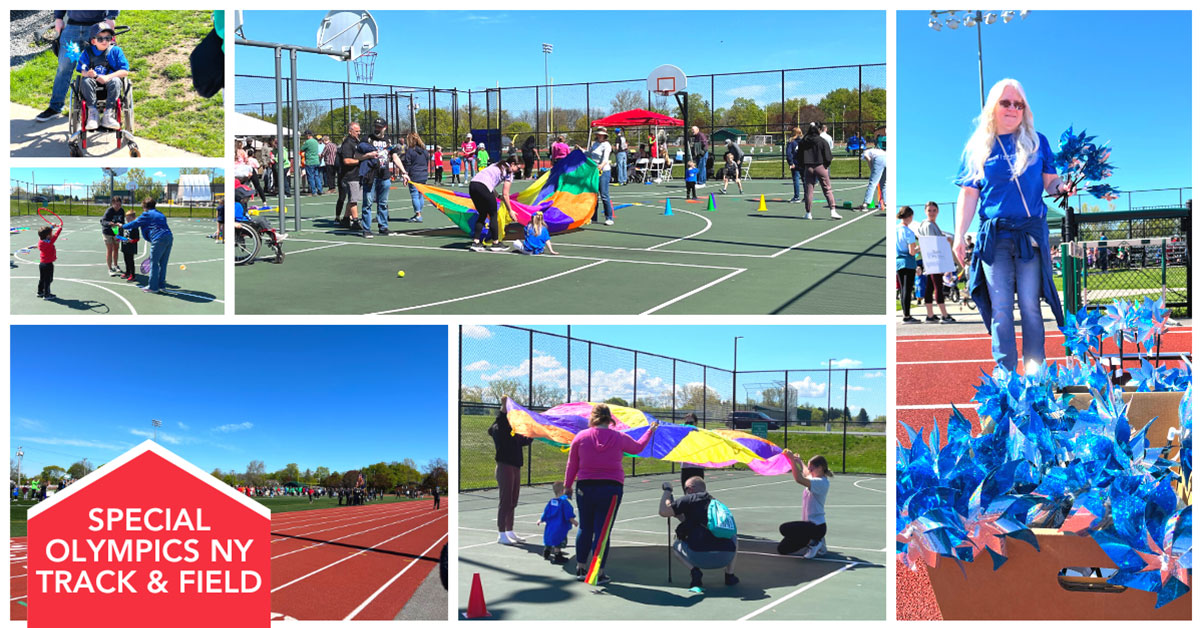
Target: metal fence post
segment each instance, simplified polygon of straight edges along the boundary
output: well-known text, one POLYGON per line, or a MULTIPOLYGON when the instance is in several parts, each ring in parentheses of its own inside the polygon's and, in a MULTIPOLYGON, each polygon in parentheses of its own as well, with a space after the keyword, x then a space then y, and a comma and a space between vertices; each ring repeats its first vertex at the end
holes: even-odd
MULTIPOLYGON (((780 123, 781 145, 786 153, 786 127, 787 123, 786 104, 786 72, 781 70, 780 74, 781 76, 781 102, 780 123)), ((785 154, 781 162, 781 178, 787 178, 787 159, 785 154)), ((786 428, 785 430, 785 444, 786 442, 786 428)), ((785 399, 786 397, 786 388, 785 390, 785 399)), ((785 421, 786 419, 786 410, 785 412, 785 421)), ((785 372, 785 380, 786 378, 786 370, 785 372)))
POLYGON ((788 415, 790 407, 789 394, 789 373, 785 368, 784 373, 784 386, 783 390, 784 410, 784 449, 788 449, 788 415))
POLYGON ((702 395, 702 417, 701 421, 702 427, 707 427, 707 400, 708 396, 707 377, 707 365, 702 368, 702 384, 703 388, 702 395))
POLYGON ((848 380, 849 368, 844 371, 844 380, 843 391, 844 395, 843 402, 843 440, 842 463, 842 473, 846 473, 847 438, 848 408, 848 380))
POLYGON ((588 346, 588 356, 587 363, 588 367, 587 384, 587 401, 591 402, 592 382, 592 342, 588 340, 587 348, 588 346))
MULTIPOLYGON (((528 363, 529 367, 528 380, 527 408, 534 409, 534 403, 533 390, 534 392, 533 373, 534 343, 534 333, 532 329, 529 330, 529 344, 528 363)), ((533 464, 532 455, 532 440, 527 447, 528 453, 527 476, 527 485, 532 486, 532 468, 533 464)))
MULTIPOLYGON (((672 358, 672 383, 671 406, 671 421, 673 424, 677 422, 676 418, 677 406, 677 394, 678 390, 677 385, 677 360, 672 358)), ((673 461, 671 464, 671 470, 673 474, 675 471, 675 465, 673 461)))
MULTIPOLYGON (((862 73, 862 67, 860 64, 858 67, 858 125, 859 131, 862 132, 862 94, 863 90, 862 73)), ((860 158, 857 162, 858 174, 860 179, 862 176, 862 161, 860 158)))

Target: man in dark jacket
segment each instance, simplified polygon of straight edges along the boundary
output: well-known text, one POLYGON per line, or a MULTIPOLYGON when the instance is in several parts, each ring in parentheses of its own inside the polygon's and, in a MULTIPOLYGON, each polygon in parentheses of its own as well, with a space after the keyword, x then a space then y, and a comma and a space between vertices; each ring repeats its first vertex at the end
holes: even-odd
POLYGON ((691 126, 692 157, 695 163, 699 166, 699 170, 697 178, 697 188, 702 188, 706 186, 707 175, 709 167, 709 140, 707 135, 700 131, 698 126, 691 126))

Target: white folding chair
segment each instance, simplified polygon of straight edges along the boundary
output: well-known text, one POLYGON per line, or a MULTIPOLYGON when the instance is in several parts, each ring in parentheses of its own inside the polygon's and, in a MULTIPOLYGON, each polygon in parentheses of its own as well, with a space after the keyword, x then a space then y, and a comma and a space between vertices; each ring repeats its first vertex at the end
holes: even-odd
POLYGON ((665 166, 666 160, 662 158, 655 158, 651 160, 649 171, 649 174, 656 183, 662 181, 663 171, 665 166))
POLYGON ((643 183, 648 179, 649 159, 645 158, 640 158, 635 161, 631 178, 632 181, 636 183, 643 183))
POLYGON ((740 176, 742 180, 751 180, 751 174, 750 174, 753 157, 749 155, 745 155, 740 168, 740 176))

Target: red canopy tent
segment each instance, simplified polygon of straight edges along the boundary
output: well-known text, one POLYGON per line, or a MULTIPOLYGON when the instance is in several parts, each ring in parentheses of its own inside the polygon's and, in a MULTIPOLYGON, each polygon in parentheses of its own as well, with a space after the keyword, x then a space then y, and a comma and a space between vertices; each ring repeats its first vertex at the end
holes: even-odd
POLYGON ((605 117, 591 122, 591 127, 604 126, 684 126, 684 121, 661 114, 641 109, 634 109, 605 117))

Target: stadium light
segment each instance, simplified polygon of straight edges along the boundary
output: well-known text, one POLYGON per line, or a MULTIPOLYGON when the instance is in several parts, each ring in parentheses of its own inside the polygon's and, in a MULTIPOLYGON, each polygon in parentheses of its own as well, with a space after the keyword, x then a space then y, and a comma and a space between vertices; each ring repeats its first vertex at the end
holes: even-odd
POLYGON ((964 20, 964 25, 968 27, 972 27, 976 26, 978 22, 975 16, 969 14, 964 20))
POLYGON ((930 18, 928 26, 932 29, 936 31, 941 31, 942 27, 941 23, 935 18, 930 18))
POLYGON ((1028 17, 1028 16, 1031 11, 1029 10, 1023 10, 1019 13, 1022 20, 1023 20, 1028 17))
POLYGON ((994 24, 997 18, 996 14, 990 12, 984 15, 984 23, 989 25, 994 24))
MULTIPOLYGON (((949 15, 944 24, 952 30, 956 30, 960 24, 977 30, 980 99, 981 110, 985 103, 985 89, 983 68, 982 29, 984 25, 995 24, 998 15, 992 11, 985 14, 982 10, 976 10, 960 11, 965 15, 961 21, 956 16, 959 10, 934 10, 930 12, 929 27, 936 31, 941 31, 940 25, 937 25, 939 16, 949 15)), ((1017 13, 1011 10, 1006 10, 999 13, 1004 23, 1010 22, 1017 13)), ((1025 19, 1030 12, 1026 10, 1020 12, 1021 19, 1025 19)))
POLYGON ((1002 21, 1007 24, 1012 20, 1015 15, 1015 12, 1011 10, 1006 10, 1001 13, 1002 21))
POLYGON ((956 30, 959 25, 959 19, 952 17, 946 21, 946 25, 952 30, 956 30))
POLYGON ((542 43, 542 51, 544 55, 545 67, 545 82, 548 98, 549 111, 547 127, 547 135, 552 134, 553 130, 552 119, 553 121, 553 102, 552 91, 550 87, 550 83, 548 67, 548 61, 549 57, 553 52, 553 45, 549 43, 542 43))
POLYGON ((152 425, 154 429, 154 441, 157 442, 157 434, 158 428, 162 427, 162 420, 152 419, 152 425))

